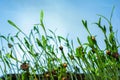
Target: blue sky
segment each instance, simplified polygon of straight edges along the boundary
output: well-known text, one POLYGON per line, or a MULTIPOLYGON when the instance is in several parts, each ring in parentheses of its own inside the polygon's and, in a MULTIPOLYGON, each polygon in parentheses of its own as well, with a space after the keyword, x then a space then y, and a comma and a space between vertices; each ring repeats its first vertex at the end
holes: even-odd
POLYGON ((7 23, 7 20, 11 20, 17 25, 27 34, 29 33, 33 26, 35 24, 39 23, 39 19, 40 11, 43 10, 44 12, 44 20, 46 27, 47 28, 53 30, 53 31, 57 29, 56 34, 66 36, 67 36, 68 33, 71 39, 76 39, 77 36, 80 37, 81 41, 85 42, 86 40, 87 33, 84 28, 81 22, 82 19, 87 20, 88 20, 88 24, 90 29, 94 35, 96 35, 95 34, 99 36, 98 39, 99 39, 98 42, 100 41, 100 45, 102 42, 100 39, 104 37, 100 34, 102 34, 99 30, 93 23, 97 21, 99 17, 95 14, 100 14, 106 16, 108 19, 114 5, 115 7, 114 13, 112 21, 114 29, 119 31, 120 15, 120 0, 80 0, 16 0, 0 0, 0 34, 6 35, 10 33, 13 34, 17 31, 17 30, 7 23))
MULTIPOLYGON (((10 25, 11 24, 8 24, 7 20, 11 20, 12 21, 18 26, 27 34, 29 34, 30 31, 33 27, 33 25, 39 23, 40 19, 39 21, 40 11, 43 10, 44 12, 44 22, 47 29, 50 29, 54 31, 57 29, 57 31, 55 32, 57 35, 61 35, 65 37, 69 34, 69 38, 74 40, 75 47, 76 46, 78 46, 76 39, 76 37, 79 37, 82 42, 86 42, 87 40, 87 38, 86 38, 88 34, 82 24, 81 21, 83 19, 88 21, 88 26, 90 30, 93 35, 97 35, 98 43, 100 46, 104 48, 103 39, 104 38, 102 33, 101 33, 100 29, 98 29, 96 25, 92 24, 97 21, 99 17, 96 15, 99 14, 103 15, 109 19, 113 6, 115 6, 115 8, 112 20, 113 27, 115 31, 118 30, 118 34, 120 34, 120 28, 119 30, 120 20, 120 0, 79 0, 0 0, 0 34, 2 34, 6 36, 10 33, 13 35, 18 31, 10 25)), ((118 37, 120 41, 120 37, 118 35, 118 37)), ((105 21, 104 23, 107 25, 105 21)))
MULTIPOLYGON (((115 7, 114 14, 112 19, 113 27, 115 31, 118 30, 118 34, 120 34, 120 28, 119 30, 120 20, 120 0, 0 0, 0 34, 6 35, 10 33, 14 35, 17 31, 17 30, 12 27, 12 26, 8 24, 7 20, 11 20, 12 21, 17 25, 27 34, 29 33, 33 26, 35 24, 39 23, 39 19, 40 11, 43 10, 44 12, 44 20, 46 28, 53 30, 53 31, 57 29, 57 30, 55 33, 59 35, 67 36, 67 34, 69 34, 69 38, 75 40, 77 36, 79 37, 82 42, 86 42, 87 33, 83 26, 81 22, 82 19, 87 20, 88 20, 88 23, 89 27, 93 34, 99 36, 98 38, 97 36, 98 42, 101 45, 99 46, 103 46, 103 38, 104 38, 101 32, 93 23, 97 21, 99 17, 95 14, 100 14, 106 16, 108 19, 110 16, 111 11, 114 5, 115 7)), ((76 42, 75 45, 77 45, 76 42)), ((119 39, 120 41, 120 38, 119 39)))

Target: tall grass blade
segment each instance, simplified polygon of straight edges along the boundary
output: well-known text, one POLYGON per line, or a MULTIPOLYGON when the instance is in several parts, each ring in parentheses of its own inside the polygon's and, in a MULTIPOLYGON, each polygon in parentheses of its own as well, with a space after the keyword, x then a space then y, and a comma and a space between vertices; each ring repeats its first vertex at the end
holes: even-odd
POLYGON ((21 32, 22 32, 21 29, 10 20, 8 20, 8 23, 12 25, 14 27, 21 32))

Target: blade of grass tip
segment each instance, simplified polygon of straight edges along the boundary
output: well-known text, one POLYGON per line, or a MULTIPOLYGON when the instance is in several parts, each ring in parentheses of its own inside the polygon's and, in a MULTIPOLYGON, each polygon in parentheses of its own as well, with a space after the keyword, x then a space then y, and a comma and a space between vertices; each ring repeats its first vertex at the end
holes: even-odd
POLYGON ((39 39, 37 37, 36 39, 38 46, 42 47, 43 49, 43 46, 39 39))
POLYGON ((60 36, 58 36, 59 43, 60 42, 62 41, 60 40, 66 41, 66 39, 64 37, 60 36))
POLYGON ((104 19, 110 24, 112 23, 104 16, 99 14, 98 14, 97 15, 104 19))
POLYGON ((106 26, 105 25, 103 26, 104 32, 106 35, 106 26))
POLYGON ((8 20, 8 23, 14 27, 21 32, 22 32, 20 28, 16 27, 18 26, 16 25, 10 20, 8 20))
POLYGON ((10 37, 10 39, 13 43, 14 42, 14 38, 12 37, 10 37))
POLYGON ((46 35, 46 30, 44 26, 43 21, 44 14, 43 10, 41 10, 40 15, 40 24, 43 29, 46 35))
POLYGON ((44 16, 43 10, 41 10, 40 16, 40 20, 43 20, 43 16, 44 16))
POLYGON ((113 14, 115 7, 116 6, 113 6, 110 18, 110 22, 111 22, 113 14))
POLYGON ((95 24, 101 29, 104 34, 106 33, 106 29, 105 24, 102 28, 101 21, 101 17, 100 17, 98 22, 94 23, 95 24))
POLYGON ((55 37, 56 39, 56 37, 55 33, 51 30, 49 28, 49 30, 53 35, 55 37))
POLYGON ((0 37, 6 40, 7 41, 8 41, 6 37, 2 35, 0 35, 0 37))
POLYGON ((30 45, 27 39, 25 38, 24 37, 24 42, 27 48, 30 49, 30 45))
POLYGON ((8 23, 14 27, 20 32, 26 36, 26 38, 28 38, 29 39, 27 35, 16 25, 10 20, 8 20, 8 23))
POLYGON ((91 37, 91 34, 87 26, 87 21, 85 20, 86 21, 82 20, 82 23, 89 34, 91 37))
POLYGON ((98 14, 98 16, 102 17, 104 19, 108 22, 109 26, 109 31, 112 32, 113 32, 111 21, 108 20, 105 16, 101 15, 98 14))
POLYGON ((80 44, 78 45, 82 45, 82 44, 79 38, 77 36, 77 42, 80 44))

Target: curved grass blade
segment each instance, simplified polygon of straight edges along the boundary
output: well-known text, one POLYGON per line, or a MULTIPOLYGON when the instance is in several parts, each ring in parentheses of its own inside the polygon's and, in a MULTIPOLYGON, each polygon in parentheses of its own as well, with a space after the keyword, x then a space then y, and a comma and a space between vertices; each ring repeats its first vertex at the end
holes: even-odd
POLYGON ((90 36, 91 34, 89 30, 87 25, 87 21, 86 20, 82 20, 82 23, 89 34, 90 36))
POLYGON ((8 23, 14 27, 20 32, 26 36, 26 38, 28 38, 29 39, 27 35, 14 23, 10 20, 8 20, 8 23))
POLYGON ((112 11, 110 17, 110 22, 111 22, 113 14, 115 7, 116 6, 113 6, 112 11))
POLYGON ((43 9, 40 14, 40 24, 44 31, 46 36, 47 36, 47 34, 43 21, 44 14, 43 11, 43 9))
POLYGON ((11 20, 8 20, 8 23, 14 27, 21 32, 22 32, 20 28, 18 26, 17 28, 17 24, 16 26, 11 20))
POLYGON ((6 40, 7 41, 8 41, 6 37, 2 35, 0 35, 0 38, 2 38, 6 40))
POLYGON ((41 10, 40 16, 40 20, 43 20, 43 16, 44 16, 43 10, 41 10))

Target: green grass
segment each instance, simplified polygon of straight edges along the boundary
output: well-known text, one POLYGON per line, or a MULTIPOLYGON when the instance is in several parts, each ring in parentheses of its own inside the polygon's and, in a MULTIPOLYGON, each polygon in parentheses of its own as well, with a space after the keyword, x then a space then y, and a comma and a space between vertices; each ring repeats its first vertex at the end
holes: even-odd
MULTIPOLYGON (((86 80, 98 80, 96 79, 103 80, 119 80, 120 78, 120 70, 119 72, 120 66, 120 59, 118 51, 120 45, 116 37, 115 36, 115 32, 113 31, 113 27, 111 22, 113 11, 112 12, 110 18, 111 19, 108 19, 101 15, 97 15, 100 17, 98 21, 94 24, 103 32, 104 36, 104 40, 103 44, 107 45, 106 46, 105 49, 101 49, 97 42, 95 34, 91 34, 91 33, 87 24, 88 23, 86 20, 82 20, 82 23, 86 30, 89 34, 87 37, 88 42, 82 44, 78 36, 77 38, 76 38, 79 45, 79 46, 75 48, 73 42, 73 40, 68 40, 70 39, 55 34, 54 31, 45 28, 43 21, 43 11, 41 11, 41 13, 40 24, 35 24, 29 35, 26 35, 19 27, 15 25, 12 21, 8 20, 8 23, 18 30, 18 34, 17 32, 14 36, 8 35, 7 37, 3 35, 0 35, 1 43, 2 44, 2 41, 6 41, 7 45, 0 45, 3 47, 0 50, 0 60, 3 64, 4 65, 0 65, 0 69, 2 73, 6 78, 6 79, 7 80, 12 80, 7 78, 9 78, 5 75, 7 75, 9 72, 16 73, 16 76, 19 80, 27 80, 28 76, 30 77, 30 80, 34 80, 32 79, 36 77, 36 74, 44 74, 46 75, 42 75, 43 79, 48 77, 52 80, 54 80, 54 76, 57 76, 58 80, 60 80, 67 77, 67 72, 71 73, 70 74, 71 79, 69 80, 73 80, 73 76, 75 76, 77 80, 77 76, 73 74, 79 74, 84 73, 86 80), (104 19, 108 22, 109 26, 103 25, 102 24, 102 19, 104 19), (17 54, 21 55, 21 60, 17 55, 17 54), (17 74, 22 74, 22 79, 21 76, 17 74), (105 29, 109 27, 109 30, 105 29), (48 72, 50 73, 45 73, 48 72)), ((39 77, 37 77, 37 78, 41 78, 39 77)))

